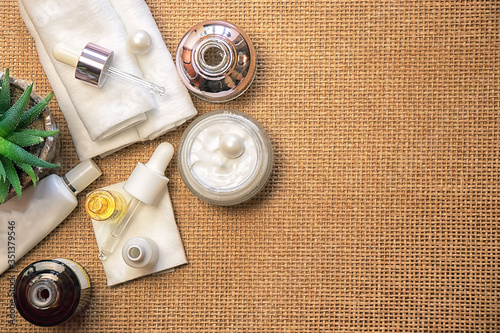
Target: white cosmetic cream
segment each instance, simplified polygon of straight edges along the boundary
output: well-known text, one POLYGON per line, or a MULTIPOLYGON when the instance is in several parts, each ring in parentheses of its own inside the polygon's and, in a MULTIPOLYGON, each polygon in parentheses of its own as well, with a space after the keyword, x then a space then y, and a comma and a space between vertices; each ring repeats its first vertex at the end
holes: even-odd
POLYGON ((182 179, 191 192, 204 201, 219 205, 232 205, 240 203, 249 199, 255 195, 265 186, 272 172, 273 156, 271 143, 267 134, 260 124, 253 118, 241 112, 230 110, 217 110, 205 114, 196 119, 184 132, 179 144, 178 163, 182 179))

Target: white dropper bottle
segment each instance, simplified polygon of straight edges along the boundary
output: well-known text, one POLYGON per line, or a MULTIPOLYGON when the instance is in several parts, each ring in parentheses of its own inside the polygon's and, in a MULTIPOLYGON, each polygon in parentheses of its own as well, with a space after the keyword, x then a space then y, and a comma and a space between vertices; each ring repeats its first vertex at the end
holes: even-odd
POLYGON ((169 179, 164 175, 167 167, 174 153, 174 148, 170 143, 164 142, 159 145, 149 160, 146 164, 139 162, 134 170, 122 188, 133 197, 128 205, 127 211, 122 220, 118 222, 102 245, 99 252, 98 258, 102 260, 106 260, 109 254, 113 252, 119 240, 121 235, 142 203, 149 205, 155 205, 161 195, 164 191, 169 179))

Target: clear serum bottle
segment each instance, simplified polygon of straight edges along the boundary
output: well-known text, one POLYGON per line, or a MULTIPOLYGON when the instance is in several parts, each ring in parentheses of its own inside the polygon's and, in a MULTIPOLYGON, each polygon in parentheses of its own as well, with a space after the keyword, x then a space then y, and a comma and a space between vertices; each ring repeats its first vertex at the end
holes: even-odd
POLYGON ((78 264, 70 260, 64 259, 54 259, 52 260, 44 260, 33 263, 28 266, 19 274, 15 283, 14 300, 17 310, 25 319, 33 324, 40 326, 53 326, 58 325, 67 321, 75 314, 83 310, 87 305, 89 301, 91 293, 91 288, 90 279, 85 269, 78 264))

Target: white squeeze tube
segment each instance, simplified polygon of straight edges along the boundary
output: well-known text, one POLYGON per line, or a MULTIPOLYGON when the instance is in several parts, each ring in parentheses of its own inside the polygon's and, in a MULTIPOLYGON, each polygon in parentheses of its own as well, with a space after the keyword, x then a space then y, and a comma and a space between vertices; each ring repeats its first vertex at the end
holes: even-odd
POLYGON ((32 186, 22 192, 22 198, 15 197, 0 205, 0 274, 12 266, 55 228, 74 210, 78 203, 76 196, 102 174, 97 165, 91 160, 85 160, 77 165, 62 177, 55 174, 50 175, 40 180, 36 187, 32 186))
POLYGON ((114 251, 122 233, 133 219, 135 214, 139 209, 142 204, 155 205, 158 199, 164 190, 169 180, 164 174, 174 152, 173 146, 169 143, 164 142, 159 145, 149 160, 146 164, 139 162, 134 170, 122 188, 132 196, 132 198, 128 205, 126 214, 112 230, 100 248, 98 258, 102 260, 106 260, 109 254, 114 251))

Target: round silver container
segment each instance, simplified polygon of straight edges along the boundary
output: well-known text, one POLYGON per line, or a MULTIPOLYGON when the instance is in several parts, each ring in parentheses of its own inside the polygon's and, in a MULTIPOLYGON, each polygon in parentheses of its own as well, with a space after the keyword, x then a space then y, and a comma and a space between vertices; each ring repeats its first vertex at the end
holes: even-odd
POLYGON ((191 28, 182 39, 178 46, 176 56, 176 67, 181 80, 191 93, 204 100, 215 102, 224 102, 234 99, 246 91, 254 79, 256 72, 256 59, 254 46, 248 36, 240 29, 234 25, 227 22, 211 20, 200 23, 191 28))
POLYGON ((268 181, 272 172, 273 162, 273 151, 270 139, 263 127, 252 117, 242 112, 227 109, 212 111, 204 114, 193 121, 184 132, 180 140, 178 151, 177 160, 181 177, 183 181, 191 192, 202 200, 212 204, 226 206, 238 204, 248 200, 261 191, 268 181), (252 139, 257 153, 255 162, 247 178, 223 188, 219 188, 209 185, 193 171, 193 165, 197 162, 192 156, 193 145, 200 133, 209 126, 224 124, 229 124, 238 126, 242 130, 252 139))

